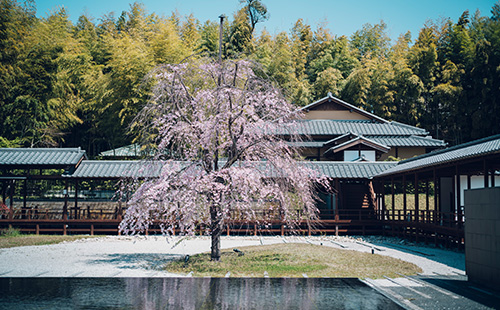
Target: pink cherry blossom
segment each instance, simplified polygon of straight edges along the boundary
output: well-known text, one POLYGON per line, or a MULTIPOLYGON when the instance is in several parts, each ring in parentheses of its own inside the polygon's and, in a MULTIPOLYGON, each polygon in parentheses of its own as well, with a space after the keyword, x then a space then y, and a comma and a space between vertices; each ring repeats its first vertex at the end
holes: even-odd
POLYGON ((280 220, 289 228, 297 228, 300 221, 306 220, 312 225, 319 215, 316 206, 315 185, 329 188, 327 179, 300 162, 300 154, 287 142, 301 139, 295 133, 293 121, 302 118, 293 105, 287 102, 279 90, 269 81, 258 76, 253 63, 245 61, 226 61, 221 63, 207 59, 190 61, 179 65, 166 65, 157 69, 150 74, 155 86, 150 101, 136 118, 132 127, 141 129, 143 146, 153 146, 154 154, 144 165, 156 168, 149 178, 137 178, 134 183, 134 193, 128 203, 128 208, 120 227, 125 234, 144 231, 154 223, 159 223, 164 234, 173 234, 175 229, 186 235, 194 235, 196 227, 206 227, 206 233, 212 235, 212 260, 220 260, 220 236, 225 224, 235 220, 255 223, 263 228, 274 220, 280 220))

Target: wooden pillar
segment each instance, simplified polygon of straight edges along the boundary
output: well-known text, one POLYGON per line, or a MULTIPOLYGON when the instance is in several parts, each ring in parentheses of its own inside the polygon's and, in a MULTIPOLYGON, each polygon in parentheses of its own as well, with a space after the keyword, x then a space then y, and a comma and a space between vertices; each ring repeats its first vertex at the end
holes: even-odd
POLYGON ((495 169, 491 169, 491 183, 490 181, 491 187, 495 187, 495 169))
POLYGON ((339 212, 338 213, 339 208, 340 200, 339 196, 341 192, 339 186, 339 180, 337 179, 335 179, 335 188, 337 192, 336 191, 335 198, 335 219, 338 220, 339 212))
POLYGON ((23 186, 23 208, 26 212, 27 202, 27 179, 28 178, 24 179, 23 186))
POLYGON ((395 220, 395 200, 394 183, 394 179, 395 178, 391 177, 391 187, 392 209, 392 220, 395 220))
POLYGON ((10 185, 10 198, 9 215, 9 220, 12 220, 13 218, 14 209, 13 211, 14 204, 14 194, 15 180, 11 180, 10 185))
POLYGON ((381 216, 382 216, 381 220, 385 220, 386 209, 385 202, 385 179, 383 179, 381 183, 381 190, 380 188, 381 194, 381 209, 382 213, 381 216))
POLYGON ((65 181, 64 198, 63 215, 63 220, 67 220, 68 218, 68 186, 68 182, 67 180, 65 181))
POLYGON ((458 221, 461 222, 461 186, 460 173, 458 165, 455 166, 456 184, 456 212, 458 216, 458 221))
POLYGON ((426 179, 425 188, 426 186, 426 211, 427 215, 426 215, 427 217, 430 209, 429 192, 429 181, 430 180, 426 179))
POLYGON ((417 222, 419 222, 419 202, 418 179, 418 175, 419 174, 415 173, 414 181, 414 185, 415 203, 415 219, 413 219, 417 222))
POLYGON ((436 223, 438 216, 437 217, 439 208, 438 204, 439 200, 438 198, 439 194, 439 189, 437 177, 436 169, 433 169, 433 174, 434 192, 434 222, 436 223))
POLYGON ((406 184, 406 177, 407 176, 403 175, 403 213, 406 220, 407 214, 407 201, 406 184))
POLYGON ((78 211, 78 194, 79 188, 78 184, 79 184, 78 180, 75 180, 75 192, 74 201, 75 213, 77 209, 78 211))
POLYGON ((467 174, 467 189, 471 189, 471 175, 469 174, 467 174))
POLYGON ((488 188, 488 170, 486 160, 483 160, 483 165, 484 181, 484 188, 488 188))

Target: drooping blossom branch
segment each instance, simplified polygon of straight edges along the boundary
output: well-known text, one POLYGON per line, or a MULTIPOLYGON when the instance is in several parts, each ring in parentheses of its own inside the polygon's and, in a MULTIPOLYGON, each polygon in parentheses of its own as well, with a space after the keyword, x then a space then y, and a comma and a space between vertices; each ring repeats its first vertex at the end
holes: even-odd
POLYGON ((151 100, 136 119, 134 124, 142 128, 144 142, 156 146, 155 153, 150 162, 161 163, 161 172, 154 177, 142 181, 128 204, 128 210, 120 227, 123 232, 128 233, 145 229, 155 220, 159 222, 164 233, 173 233, 175 228, 186 234, 194 234, 197 225, 206 225, 208 233, 212 235, 212 258, 218 260, 219 239, 222 226, 236 219, 265 225, 278 216, 289 228, 296 228, 303 219, 314 221, 317 217, 316 200, 314 187, 318 184, 328 188, 328 181, 299 162, 299 153, 288 142, 301 139, 295 134, 293 122, 301 116, 272 83, 256 75, 252 63, 244 61, 225 62, 221 63, 204 59, 177 65, 166 65, 155 70, 151 75, 155 85, 151 100))

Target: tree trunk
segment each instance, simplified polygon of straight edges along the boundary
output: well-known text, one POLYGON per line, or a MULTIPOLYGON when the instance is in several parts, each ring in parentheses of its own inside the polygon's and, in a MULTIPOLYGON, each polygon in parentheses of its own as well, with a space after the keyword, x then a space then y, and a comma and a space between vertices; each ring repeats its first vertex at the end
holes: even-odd
POLYGON ((211 211, 210 209, 211 217, 211 229, 210 227, 211 233, 211 260, 214 261, 219 261, 220 259, 220 248, 221 226, 221 220, 219 215, 218 214, 219 208, 216 206, 211 206, 211 211))

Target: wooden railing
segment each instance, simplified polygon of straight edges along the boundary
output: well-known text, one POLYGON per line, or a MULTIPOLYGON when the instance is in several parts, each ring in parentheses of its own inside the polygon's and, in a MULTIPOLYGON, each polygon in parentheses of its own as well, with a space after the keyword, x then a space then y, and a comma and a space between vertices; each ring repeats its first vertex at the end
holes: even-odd
MULTIPOLYGON (((410 210, 404 214, 401 210, 378 212, 371 210, 339 210, 335 213, 321 210, 322 219, 311 224, 305 220, 298 221, 296 227, 289 227, 279 219, 272 220, 265 222, 249 222, 239 219, 235 219, 225 224, 223 233, 229 235, 255 235, 259 234, 288 235, 294 234, 305 235, 317 235, 321 234, 338 235, 363 235, 368 234, 397 236, 427 242, 442 243, 451 247, 463 247, 464 239, 464 215, 453 213, 441 213, 433 211, 421 211, 417 212, 410 210)), ((5 212, 0 213, 0 229, 14 227, 25 233, 68 234, 120 234, 118 227, 121 220, 121 213, 117 207, 113 210, 84 207, 76 209, 72 208, 68 209, 68 218, 64 220, 61 212, 34 210, 17 210, 11 220, 5 212)), ((158 223, 150 227, 144 234, 161 234, 158 223)), ((201 224, 197 229, 197 234, 203 234, 206 230, 201 224)), ((175 233, 180 233, 177 229, 175 233)))

